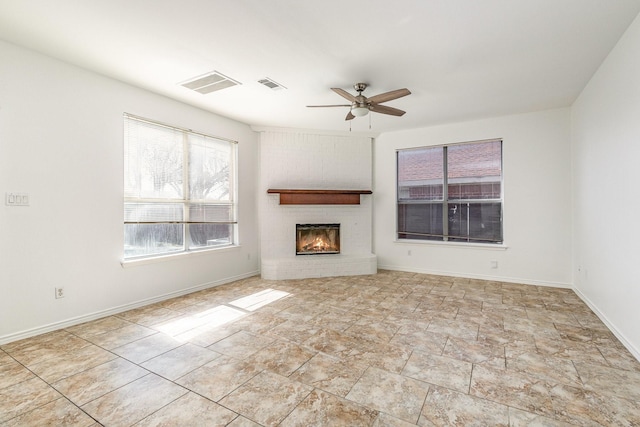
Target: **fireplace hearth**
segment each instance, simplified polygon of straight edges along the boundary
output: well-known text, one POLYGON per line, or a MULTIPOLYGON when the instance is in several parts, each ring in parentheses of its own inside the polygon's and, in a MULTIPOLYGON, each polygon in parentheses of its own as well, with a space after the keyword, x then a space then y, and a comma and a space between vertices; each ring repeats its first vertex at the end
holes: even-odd
POLYGON ((311 255, 336 254, 340 254, 340 224, 296 224, 296 255, 311 255))

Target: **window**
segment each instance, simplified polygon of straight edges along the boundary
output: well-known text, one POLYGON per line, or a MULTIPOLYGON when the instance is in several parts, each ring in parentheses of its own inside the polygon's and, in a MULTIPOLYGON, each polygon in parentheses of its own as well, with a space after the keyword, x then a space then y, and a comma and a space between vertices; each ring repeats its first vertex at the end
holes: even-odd
POLYGON ((182 129, 164 125, 125 114, 124 127, 124 257, 128 259, 191 251, 233 245, 236 233, 235 174, 236 143, 182 129))
POLYGON ((502 222, 502 140, 478 141, 477 142, 399 150, 397 156, 397 238, 402 239, 431 240, 461 242, 492 243, 503 243, 502 222))

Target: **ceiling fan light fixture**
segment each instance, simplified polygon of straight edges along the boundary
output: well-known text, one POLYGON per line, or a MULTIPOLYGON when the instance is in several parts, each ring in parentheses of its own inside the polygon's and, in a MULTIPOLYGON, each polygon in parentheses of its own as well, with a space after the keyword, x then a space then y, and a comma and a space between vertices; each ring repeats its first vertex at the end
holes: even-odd
POLYGON ((351 113, 355 116, 357 117, 361 117, 366 116, 369 112, 369 108, 366 106, 356 106, 351 109, 351 113))

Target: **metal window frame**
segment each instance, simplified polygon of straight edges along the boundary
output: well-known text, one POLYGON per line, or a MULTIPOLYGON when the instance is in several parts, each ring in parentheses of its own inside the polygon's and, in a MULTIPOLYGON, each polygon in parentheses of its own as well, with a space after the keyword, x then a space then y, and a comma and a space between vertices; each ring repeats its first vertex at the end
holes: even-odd
MULTIPOLYGON (((504 210, 504 173, 503 138, 492 138, 487 139, 461 142, 446 144, 398 149, 396 151, 396 207, 395 211, 396 221, 395 220, 396 228, 395 233, 398 240, 400 234, 430 237, 440 237, 443 242, 451 241, 448 239, 459 239, 460 237, 449 235, 448 212, 448 206, 452 203, 456 204, 465 203, 500 203, 500 228, 502 240, 493 242, 490 244, 501 244, 504 240, 503 212, 504 210), (476 144, 491 142, 495 142, 500 141, 500 198, 482 199, 449 199, 448 194, 448 187, 449 183, 448 172, 448 148, 454 146, 476 144), (399 200, 399 190, 400 188, 398 178, 399 171, 398 158, 399 153, 405 151, 439 147, 443 148, 443 176, 442 180, 443 192, 442 200, 399 200), (398 206, 410 204, 438 204, 442 204, 442 224, 443 232, 442 236, 435 234, 406 232, 398 230, 398 206)), ((467 237, 467 241, 476 240, 481 240, 485 243, 487 239, 476 239, 471 237, 467 237)), ((466 242, 460 242, 456 240, 455 242, 464 244, 466 242)))
MULTIPOLYGON (((145 123, 175 131, 180 132, 182 136, 183 164, 182 172, 183 192, 184 197, 180 199, 176 198, 169 199, 163 198, 145 198, 123 197, 123 204, 130 203, 139 203, 160 204, 164 203, 181 204, 183 211, 183 221, 123 221, 123 225, 154 224, 181 224, 183 236, 183 249, 174 253, 186 253, 206 250, 207 248, 198 247, 191 248, 192 244, 189 227, 192 224, 225 224, 234 226, 230 237, 232 242, 226 247, 236 245, 238 240, 237 219, 237 174, 237 141, 226 138, 198 132, 191 129, 170 125, 127 113, 122 113, 125 121, 130 120, 145 123), (230 155, 230 173, 229 192, 232 201, 223 203, 189 198, 190 190, 189 185, 190 167, 189 156, 190 150, 189 135, 194 135, 226 142, 233 145, 230 155), (189 207, 193 204, 232 205, 234 221, 189 221, 190 211, 189 207)), ((126 259, 141 259, 162 256, 167 254, 147 254, 126 259)))

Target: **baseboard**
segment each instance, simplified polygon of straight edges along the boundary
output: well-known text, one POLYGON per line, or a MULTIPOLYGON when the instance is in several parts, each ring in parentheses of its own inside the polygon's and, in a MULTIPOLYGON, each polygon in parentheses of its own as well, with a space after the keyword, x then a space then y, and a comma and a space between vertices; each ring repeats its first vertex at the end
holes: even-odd
POLYGON ((608 318, 598 309, 596 305, 591 302, 588 297, 582 293, 579 289, 573 287, 573 290, 578 296, 596 315, 618 339, 632 354, 640 362, 640 349, 636 348, 624 335, 624 334, 617 329, 614 324, 610 322, 608 318))
POLYGON ((378 268, 384 270, 402 271, 415 273, 428 274, 440 276, 444 276, 494 281, 539 286, 572 289, 572 283, 552 282, 519 278, 474 274, 466 274, 458 272, 424 269, 391 265, 386 265, 378 264, 378 268))
POLYGON ((0 345, 61 329, 116 314, 183 295, 214 287, 255 276, 260 274, 260 270, 205 283, 181 290, 146 299, 100 311, 63 320, 23 331, 1 336, 0 337, 0 345))

